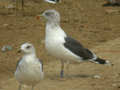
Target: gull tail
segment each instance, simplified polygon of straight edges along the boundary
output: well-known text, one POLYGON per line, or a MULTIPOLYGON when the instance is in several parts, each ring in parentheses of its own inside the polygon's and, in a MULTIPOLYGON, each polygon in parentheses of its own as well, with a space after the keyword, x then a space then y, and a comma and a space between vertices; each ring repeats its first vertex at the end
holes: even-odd
POLYGON ((94 63, 107 65, 113 65, 107 60, 106 60, 99 58, 94 59, 96 60, 92 60, 94 63))

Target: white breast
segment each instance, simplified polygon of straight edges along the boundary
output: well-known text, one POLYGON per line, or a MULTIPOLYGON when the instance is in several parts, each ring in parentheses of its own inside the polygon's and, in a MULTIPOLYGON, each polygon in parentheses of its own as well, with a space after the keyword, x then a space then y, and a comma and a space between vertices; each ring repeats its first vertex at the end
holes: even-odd
POLYGON ((41 79, 43 79, 42 65, 40 63, 37 59, 35 60, 33 60, 33 57, 32 59, 29 55, 28 57, 24 57, 20 62, 15 73, 15 76, 17 80, 21 83, 28 85, 34 84, 38 83, 41 79))
POLYGON ((59 27, 50 28, 52 27, 48 26, 47 28, 46 26, 46 30, 45 45, 46 49, 50 55, 51 54, 53 56, 54 56, 63 60, 75 60, 76 61, 77 59, 77 62, 79 58, 79 62, 81 58, 75 55, 67 49, 64 47, 65 39, 63 38, 67 36, 66 35, 64 31, 59 27))

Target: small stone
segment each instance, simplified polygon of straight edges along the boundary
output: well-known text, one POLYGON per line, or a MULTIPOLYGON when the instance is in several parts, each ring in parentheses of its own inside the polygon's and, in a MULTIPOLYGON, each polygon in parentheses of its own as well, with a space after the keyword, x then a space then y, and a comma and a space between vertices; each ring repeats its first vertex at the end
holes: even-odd
POLYGON ((111 85, 114 87, 116 87, 118 85, 114 83, 114 84, 111 85))
POLYGON ((100 75, 94 75, 93 78, 98 79, 102 78, 101 77, 100 75))
POLYGON ((10 24, 3 24, 4 27, 6 27, 10 24))
POLYGON ((12 46, 8 45, 4 45, 6 46, 3 46, 1 50, 2 52, 11 51, 13 49, 12 46))

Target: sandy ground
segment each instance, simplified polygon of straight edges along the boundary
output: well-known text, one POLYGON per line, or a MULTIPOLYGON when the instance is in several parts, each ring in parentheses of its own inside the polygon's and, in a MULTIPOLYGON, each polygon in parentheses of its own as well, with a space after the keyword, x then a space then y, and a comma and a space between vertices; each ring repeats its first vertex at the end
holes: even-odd
POLYGON ((14 8, 9 10, 6 5, 10 5, 15 3, 10 2, 6 4, 6 2, 0 2, 0 49, 5 45, 10 45, 13 47, 13 51, 3 52, 0 51, 0 90, 15 90, 18 88, 18 84, 14 77, 14 72, 16 68, 16 63, 19 59, 21 55, 17 53, 17 51, 22 43, 29 42, 33 43, 37 50, 37 54, 42 60, 44 64, 45 79, 38 85, 37 84, 36 90, 47 90, 45 89, 54 90, 120 90, 120 70, 119 72, 120 64, 120 57, 119 59, 120 51, 120 29, 119 31, 120 25, 120 7, 103 7, 102 5, 105 3, 104 0, 62 0, 61 4, 53 5, 37 0, 33 0, 35 1, 29 0, 29 2, 25 0, 25 10, 22 12, 21 10, 17 11, 17 16, 14 8), (53 57, 48 55, 45 50, 43 41, 44 39, 45 33, 44 29, 45 25, 45 20, 41 17, 40 21, 36 20, 36 15, 40 14, 45 10, 50 8, 58 10, 61 14, 61 25, 65 32, 79 41, 86 47, 90 48, 92 50, 98 55, 103 58, 107 59, 115 65, 113 66, 106 66, 95 64, 89 62, 81 63, 74 63, 70 64, 70 68, 69 72, 65 71, 66 75, 64 79, 59 79, 60 64, 59 60, 53 57), (101 77, 98 79, 92 78, 94 75, 98 75, 101 77))

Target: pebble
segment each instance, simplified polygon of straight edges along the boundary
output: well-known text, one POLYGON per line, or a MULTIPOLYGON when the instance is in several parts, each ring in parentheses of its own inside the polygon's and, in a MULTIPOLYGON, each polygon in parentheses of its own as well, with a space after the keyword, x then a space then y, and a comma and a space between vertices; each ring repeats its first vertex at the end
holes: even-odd
POLYGON ((111 85, 114 87, 116 87, 118 85, 114 83, 114 84, 111 85))
POLYGON ((6 27, 10 24, 3 24, 4 27, 6 27))
POLYGON ((102 78, 101 77, 100 75, 94 75, 93 78, 98 79, 102 78))
POLYGON ((8 45, 4 45, 1 49, 2 52, 11 51, 13 49, 12 46, 8 45))

